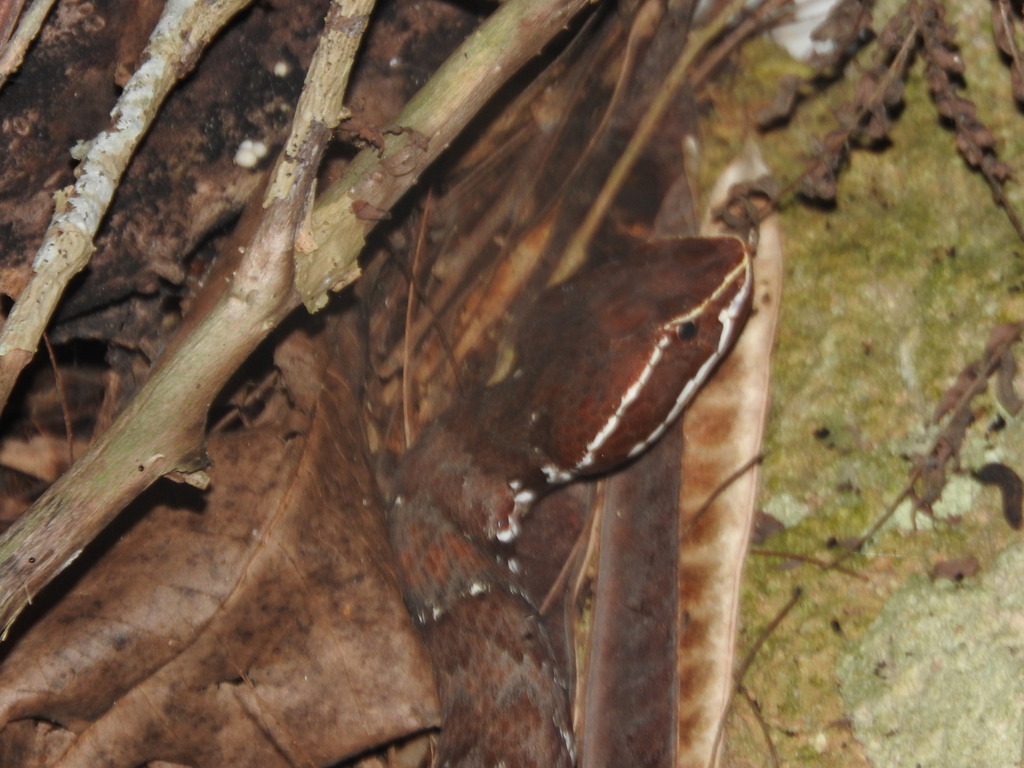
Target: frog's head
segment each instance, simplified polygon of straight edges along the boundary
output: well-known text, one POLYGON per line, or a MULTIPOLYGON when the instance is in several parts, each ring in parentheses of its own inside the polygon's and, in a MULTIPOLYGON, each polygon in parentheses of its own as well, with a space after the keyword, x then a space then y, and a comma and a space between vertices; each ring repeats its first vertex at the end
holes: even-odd
POLYGON ((504 542, 514 539, 521 519, 542 492, 578 477, 606 472, 642 453, 658 439, 683 410, 736 340, 750 306, 753 280, 750 251, 737 237, 664 239, 648 245, 630 259, 590 270, 545 292, 518 328, 512 372, 491 390, 487 408, 470 414, 484 414, 479 427, 509 455, 506 502, 491 506, 488 534, 504 542))
POLYGON ((517 345, 521 354, 523 379, 534 376, 528 416, 537 427, 533 432, 534 447, 545 459, 542 469, 549 483, 565 482, 577 476, 605 472, 641 453, 655 441, 678 416, 734 342, 749 310, 752 287, 751 255, 739 238, 683 238, 655 243, 629 261, 599 268, 554 288, 543 297, 532 321, 521 329, 517 345))

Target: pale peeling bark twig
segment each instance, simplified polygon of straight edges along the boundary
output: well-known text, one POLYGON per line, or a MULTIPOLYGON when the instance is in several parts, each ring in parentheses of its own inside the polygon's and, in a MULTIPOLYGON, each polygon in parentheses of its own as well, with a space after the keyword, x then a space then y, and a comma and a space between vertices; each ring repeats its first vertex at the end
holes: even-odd
MULTIPOLYGON (((396 122, 402 132, 388 137, 382 151, 362 151, 312 213, 312 236, 304 229, 307 199, 290 192, 283 201, 278 180, 268 190, 266 216, 224 296, 186 338, 175 344, 122 415, 66 475, 59 480, 0 538, 0 625, 8 629, 28 601, 72 560, 142 490, 168 471, 195 469, 189 463, 198 457, 204 420, 211 401, 229 375, 300 299, 311 309, 325 305, 328 291, 348 284, 358 273, 354 263, 375 220, 359 217, 357 202, 386 211, 413 185, 421 172, 449 145, 487 99, 567 24, 591 0, 508 0, 462 45, 413 99, 396 122), (280 254, 291 249, 296 237, 295 273, 280 254)), ((293 173, 313 183, 307 156, 300 152, 297 166, 286 159, 273 175, 276 180, 293 173)), ((306 82, 343 83, 348 68, 339 68, 330 78, 317 78, 312 70, 306 82)), ((312 133, 326 141, 328 118, 311 122, 312 133)), ((350 16, 338 20, 344 35, 351 35, 360 24, 350 16)), ((324 104, 326 96, 304 98, 311 107, 324 104)))
POLYGON ((320 46, 314 56, 292 132, 273 173, 274 183, 264 217, 223 295, 154 372, 122 414, 79 461, 0 537, 0 625, 7 629, 33 595, 67 566, 122 508, 157 478, 173 470, 190 471, 200 465, 203 428, 211 401, 236 368, 299 301, 293 287, 291 254, 295 237, 308 214, 317 169, 330 136, 340 119, 345 82, 373 0, 335 0, 330 9, 320 46))
POLYGON ((40 339, 71 279, 87 265, 95 248, 94 238, 125 169, 173 86, 190 71, 211 39, 233 15, 253 0, 169 0, 143 54, 142 63, 126 85, 111 115, 115 127, 94 138, 80 165, 76 184, 54 215, 33 261, 33 276, 15 303, 0 334, 0 410, 5 405, 17 378, 34 354, 40 339))
POLYGON ((330 12, 311 64, 308 79, 315 87, 304 88, 298 101, 294 125, 265 196, 265 205, 269 206, 276 199, 282 199, 289 193, 303 144, 311 127, 316 123, 323 122, 333 130, 347 114, 343 101, 355 57, 376 0, 333 0, 330 12))
POLYGON ((34 0, 29 9, 22 14, 15 32, 0 50, 0 89, 6 82, 7 78, 19 68, 29 47, 38 34, 46 17, 54 4, 56 0, 34 0))

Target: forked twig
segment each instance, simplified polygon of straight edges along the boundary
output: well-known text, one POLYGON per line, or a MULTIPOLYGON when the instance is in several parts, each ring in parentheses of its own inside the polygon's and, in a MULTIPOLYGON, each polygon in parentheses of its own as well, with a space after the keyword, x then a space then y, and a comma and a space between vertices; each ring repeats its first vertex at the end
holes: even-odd
MULTIPOLYGON (((774 766, 779 766, 779 759, 767 727, 742 682, 753 661, 768 638, 796 606, 803 595, 802 589, 798 587, 793 590, 791 597, 764 629, 760 633, 737 667, 734 676, 734 693, 743 695, 752 708, 769 748, 774 766)), ((724 738, 725 724, 732 705, 731 700, 720 719, 716 737, 711 765, 716 764, 718 751, 724 738)))
POLYGON ((6 404, 18 376, 35 354, 39 340, 72 278, 87 266, 95 247, 93 241, 129 161, 152 124, 163 103, 175 84, 190 72, 207 44, 237 12, 253 0, 179 0, 168 3, 142 55, 143 63, 127 83, 112 113, 112 128, 95 136, 80 164, 73 190, 57 208, 33 261, 33 274, 9 313, 0 336, 0 412, 6 404))
POLYGON ((352 13, 361 7, 368 12, 372 0, 334 0, 297 109, 290 139, 274 170, 261 222, 224 292, 184 337, 175 341, 126 409, 73 467, 53 485, 0 538, 0 624, 7 630, 31 597, 76 558, 81 551, 140 491, 169 471, 193 472, 203 466, 202 435, 210 402, 237 367, 299 301, 293 289, 292 248, 309 211, 316 174, 325 147, 341 115, 343 94, 353 54, 352 26, 365 27, 366 13, 354 23, 352 13), (339 53, 348 47, 352 55, 347 59, 339 53))
POLYGON ((945 418, 945 425, 934 438, 927 453, 914 455, 914 464, 908 476, 908 482, 871 527, 831 563, 830 569, 835 569, 869 542, 892 517, 900 505, 908 498, 913 500, 912 514, 927 510, 940 498, 947 481, 948 466, 952 463, 958 465, 960 447, 973 420, 970 408, 972 400, 987 389, 989 378, 996 374, 1001 384, 996 389, 996 398, 1010 411, 1020 410, 1021 404, 1008 380, 1016 366, 1010 347, 1020 339, 1024 323, 1000 324, 990 332, 982 358, 965 366, 955 382, 946 391, 937 407, 933 418, 936 423, 945 418), (916 489, 920 482, 920 494, 916 489))

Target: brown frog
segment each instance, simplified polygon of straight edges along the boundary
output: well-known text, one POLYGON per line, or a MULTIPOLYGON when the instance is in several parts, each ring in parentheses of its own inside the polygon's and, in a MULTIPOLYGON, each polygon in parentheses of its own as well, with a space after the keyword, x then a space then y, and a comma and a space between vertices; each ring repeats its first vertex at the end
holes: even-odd
POLYGON ((389 515, 390 536, 397 555, 405 601, 431 653, 441 700, 443 723, 434 763, 437 768, 571 768, 575 761, 568 692, 556 672, 550 647, 534 606, 499 553, 501 545, 513 541, 531 505, 544 494, 579 477, 608 472, 640 454, 665 432, 731 347, 749 311, 752 282, 751 254, 741 240, 726 237, 661 240, 647 244, 628 260, 593 269, 543 292, 515 335, 515 361, 506 377, 456 404, 432 423, 407 453, 399 469, 389 515))

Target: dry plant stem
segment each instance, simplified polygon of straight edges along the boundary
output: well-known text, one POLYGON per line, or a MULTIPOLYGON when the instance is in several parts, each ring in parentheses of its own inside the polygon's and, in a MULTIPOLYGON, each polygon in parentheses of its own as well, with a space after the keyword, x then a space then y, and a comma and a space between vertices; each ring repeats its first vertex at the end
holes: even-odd
POLYGON ((7 77, 19 68, 26 52, 31 43, 37 36, 46 17, 54 4, 56 0, 35 0, 28 10, 22 15, 15 33, 0 51, 0 89, 6 83, 7 77))
MULTIPOLYGON (((405 332, 403 336, 403 360, 411 361, 412 351, 411 347, 413 335, 411 331, 417 306, 417 273, 427 236, 427 227, 431 212, 432 195, 428 192, 425 201, 416 243, 409 268, 408 287, 405 320, 405 332)), ((406 448, 410 447, 413 441, 413 401, 409 371, 410 367, 407 363, 402 370, 403 433, 406 448)))
POLYGON ((999 18, 1001 28, 1006 31, 1005 45, 1000 45, 1000 49, 1010 58, 1013 70, 1022 70, 1022 60, 1014 38, 1014 31, 1015 27, 1014 16, 1009 0, 996 0, 994 4, 994 12, 999 18))
MULTIPOLYGON (((301 295, 307 306, 323 307, 328 289, 344 286, 356 273, 353 264, 373 223, 358 219, 352 203, 362 200, 386 210, 413 184, 421 171, 446 147, 491 94, 568 22, 589 0, 510 0, 476 31, 410 103, 397 123, 404 131, 389 138, 382 153, 363 151, 313 214, 315 248, 296 256, 296 277, 278 256, 292 247, 292 238, 304 218, 306 197, 293 194, 271 206, 226 295, 158 369, 121 416, 78 463, 43 495, 0 539, 0 624, 7 629, 27 602, 80 552, 125 505, 157 478, 197 458, 202 427, 210 402, 224 381, 298 300, 291 285, 306 286, 301 295), (283 269, 288 272, 287 286, 281 281, 283 269)), ((313 171, 304 162, 280 174, 299 174, 312 185, 313 171)), ((9 393, 4 358, 0 358, 0 392, 9 393)), ((327 139, 326 117, 312 127, 318 138, 327 139)), ((348 18, 342 33, 351 35, 360 24, 348 18)), ((330 82, 331 77, 315 77, 312 67, 308 82, 330 82)), ((276 182, 268 191, 268 198, 281 197, 276 182)), ((324 96, 307 100, 312 105, 323 104, 324 96)))
POLYGON ((48 335, 44 333, 43 338, 51 365, 55 388, 61 408, 67 441, 68 461, 69 466, 74 463, 74 437, 72 421, 72 416, 66 395, 67 391, 63 381, 61 369, 50 341, 48 335))
POLYGON ((340 117, 343 85, 356 45, 344 39, 365 28, 366 14, 354 18, 343 11, 372 5, 372 0, 335 1, 329 13, 323 38, 325 50, 314 56, 288 146, 296 148, 294 154, 284 152, 275 167, 270 204, 224 295, 160 364, 126 409, 74 467, 59 480, 0 538, 0 624, 7 630, 27 601, 56 575, 143 489, 170 470, 193 470, 201 456, 201 437, 210 404, 229 376, 297 303, 290 255, 297 232, 307 216, 317 169, 324 149, 340 117), (338 59, 339 46, 349 50, 349 61, 338 59))
MULTIPOLYGON (((767 726, 758 708, 743 685, 743 679, 763 645, 796 606, 804 594, 802 588, 798 587, 793 590, 789 601, 784 605, 772 620, 760 633, 737 667, 733 675, 734 685, 734 693, 742 695, 747 699, 761 728, 772 757, 772 766, 780 765, 776 751, 767 726)), ((722 744, 725 732, 726 717, 722 717, 715 739, 715 757, 711 764, 717 764, 717 755, 722 744)), ((732 701, 728 706, 731 710, 732 701)))
POLYGON ((728 26, 747 5, 747 0, 733 0, 705 26, 692 32, 679 57, 669 72, 640 122, 628 145, 609 173, 604 186, 589 209, 585 219, 567 246, 561 262, 549 281, 552 285, 565 281, 586 259, 589 243, 641 153, 652 139, 659 122, 683 85, 695 60, 728 26))
POLYGON ((765 0, 762 4, 750 9, 750 14, 732 29, 725 38, 702 58, 700 64, 693 67, 689 79, 692 84, 697 85, 704 83, 715 69, 744 42, 754 36, 759 29, 764 30, 770 26, 772 14, 779 12, 791 4, 792 0, 765 0))
POLYGON ((126 85, 111 115, 115 126, 94 138, 78 170, 80 174, 73 188, 52 219, 33 263, 33 276, 14 305, 0 334, 0 410, 6 403, 18 375, 36 351, 39 340, 71 279, 87 265, 94 248, 94 237, 109 206, 123 172, 174 84, 189 72, 210 40, 236 12, 249 4, 252 0, 169 0, 143 54, 143 63, 126 85))
POLYGON ((748 552, 750 556, 758 556, 779 558, 788 561, 813 565, 823 570, 833 570, 864 582, 869 581, 868 577, 851 569, 838 566, 833 562, 826 561, 815 557, 782 551, 751 547, 748 552))
POLYGON ((782 764, 773 740, 767 723, 756 700, 747 690, 743 689, 738 692, 749 707, 754 718, 765 741, 766 746, 769 752, 770 764, 773 768, 779 768, 782 764))
POLYGON ((406 106, 381 150, 366 149, 356 157, 341 180, 318 202, 314 217, 315 251, 296 255, 296 285, 306 306, 312 311, 324 307, 330 290, 336 289, 339 278, 344 276, 375 222, 359 216, 360 209, 387 211, 416 181, 420 173, 429 166, 504 82, 563 30, 570 19, 592 0, 509 0, 499 8, 455 52, 406 106))
POLYGON ((343 100, 356 54, 376 0, 332 0, 321 37, 311 62, 306 86, 300 96, 292 129, 267 191, 264 206, 270 206, 275 199, 281 199, 289 193, 298 164, 302 146, 307 140, 310 127, 319 122, 327 125, 333 130, 344 116, 343 100))

